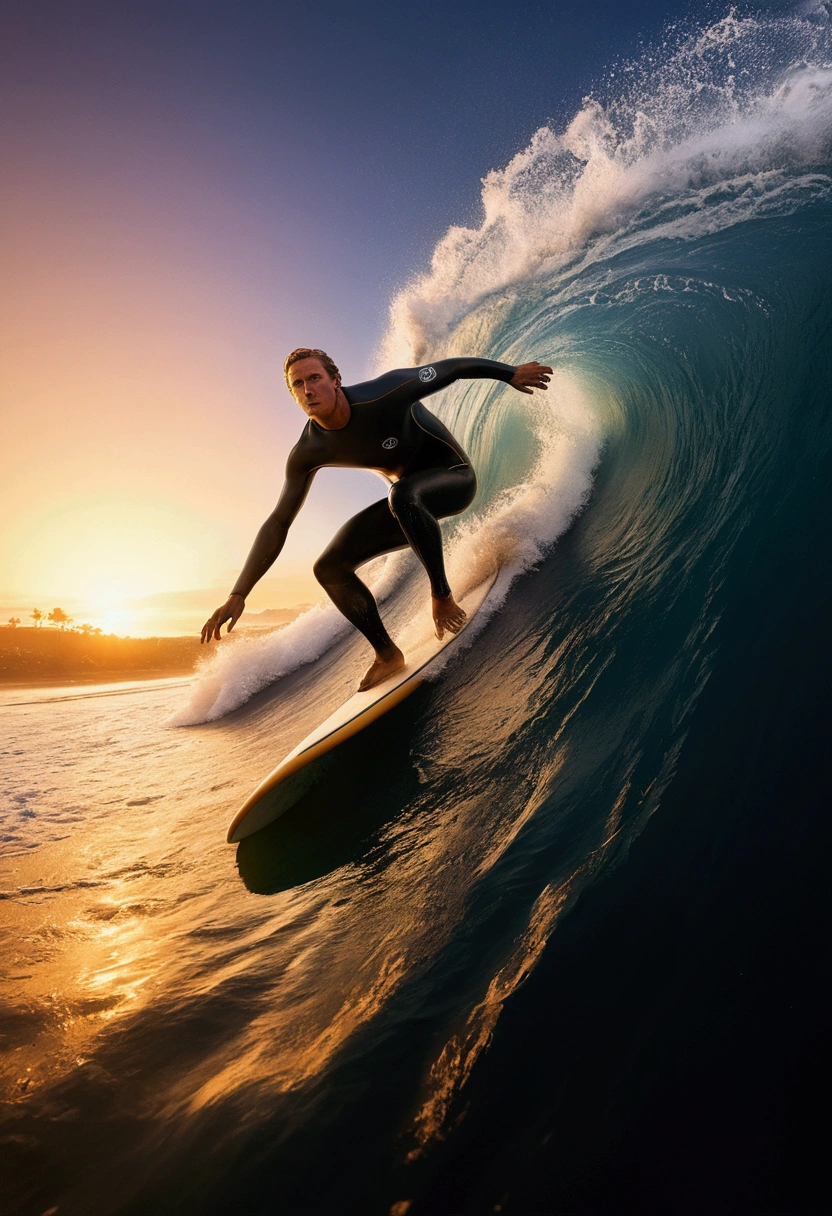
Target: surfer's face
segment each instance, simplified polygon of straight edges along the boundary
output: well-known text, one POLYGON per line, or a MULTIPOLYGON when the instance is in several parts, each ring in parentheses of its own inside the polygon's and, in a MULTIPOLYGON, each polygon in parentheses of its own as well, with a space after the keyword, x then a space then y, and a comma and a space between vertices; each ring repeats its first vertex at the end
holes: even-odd
POLYGON ((296 361, 289 369, 289 386, 295 399, 307 415, 324 425, 336 409, 337 395, 340 379, 332 379, 319 359, 314 356, 296 361))

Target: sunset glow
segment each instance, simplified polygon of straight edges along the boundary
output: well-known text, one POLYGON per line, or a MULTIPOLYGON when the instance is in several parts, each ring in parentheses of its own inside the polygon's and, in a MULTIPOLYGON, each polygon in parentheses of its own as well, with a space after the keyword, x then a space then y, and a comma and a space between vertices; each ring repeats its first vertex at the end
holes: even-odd
MULTIPOLYGON (((104 62, 97 77, 56 78, 42 47, 26 71, 10 66, 5 74, 0 139, 5 169, 0 204, 0 264, 5 285, 0 304, 3 350, 0 396, 4 431, 0 454, 0 616, 61 606, 103 628, 137 632, 195 630, 228 591, 258 529, 279 494, 285 460, 304 423, 282 380, 282 359, 299 342, 331 348, 348 380, 364 377, 386 300, 376 294, 346 311, 337 304, 347 267, 334 255, 332 235, 317 231, 302 197, 295 197, 277 145, 267 159, 241 150, 238 129, 202 129, 193 119, 194 96, 172 96, 164 114, 140 62, 115 80, 104 62), (198 604, 170 604, 168 617, 135 603, 148 597, 207 589, 198 604), (31 77, 34 61, 43 77, 37 89, 31 77), (309 290, 309 277, 329 287, 309 290)), ((317 597, 310 564, 347 512, 379 495, 361 475, 317 486, 282 558, 266 603, 260 593, 252 604, 277 607, 317 597)), ((72 55, 60 60, 71 76, 72 55)))

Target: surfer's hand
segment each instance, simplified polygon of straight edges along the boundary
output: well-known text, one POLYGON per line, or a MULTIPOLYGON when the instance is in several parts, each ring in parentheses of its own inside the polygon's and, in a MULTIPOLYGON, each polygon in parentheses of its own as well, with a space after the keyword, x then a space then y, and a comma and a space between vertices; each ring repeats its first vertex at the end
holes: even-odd
POLYGON ((545 365, 541 365, 537 361, 517 366, 513 378, 509 382, 511 386, 523 393, 531 394, 535 388, 546 390, 553 369, 545 365))
POLYGON ((214 638, 219 642, 221 626, 229 620, 228 632, 230 632, 244 611, 245 605, 245 600, 243 596, 233 592, 224 605, 216 609, 204 626, 201 633, 201 644, 209 642, 214 638))

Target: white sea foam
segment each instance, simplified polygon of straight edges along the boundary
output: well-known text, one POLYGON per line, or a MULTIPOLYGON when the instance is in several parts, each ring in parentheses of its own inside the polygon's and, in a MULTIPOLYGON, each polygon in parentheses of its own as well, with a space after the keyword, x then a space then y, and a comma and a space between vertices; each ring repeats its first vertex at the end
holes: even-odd
MULTIPOLYGON (((185 726, 216 720, 244 704, 259 692, 291 672, 318 659, 352 628, 344 617, 329 603, 318 603, 282 629, 257 637, 241 636, 231 645, 216 648, 202 663, 185 702, 170 718, 168 724, 172 726, 185 726)), ((363 569, 362 575, 372 588, 379 602, 384 603, 396 586, 395 571, 384 558, 363 569)))
POLYGON ((259 691, 293 670, 320 657, 348 629, 348 622, 333 608, 319 603, 280 630, 259 638, 241 637, 235 644, 218 648, 201 665, 186 702, 169 720, 170 725, 183 726, 216 720, 243 704, 259 691))
POLYGON ((617 69, 614 83, 623 82, 614 100, 589 99, 562 132, 543 126, 504 169, 490 171, 482 183, 482 222, 476 227, 452 226, 437 246, 429 270, 409 283, 392 301, 390 325, 377 357, 380 366, 417 364, 453 348, 453 334, 460 321, 495 293, 564 268, 600 260, 636 241, 665 237, 690 238, 745 220, 775 204, 782 212, 782 198, 776 197, 785 176, 808 170, 813 188, 829 179, 810 171, 827 157, 832 141, 832 41, 826 4, 807 5, 803 16, 738 18, 734 12, 676 46, 617 69))

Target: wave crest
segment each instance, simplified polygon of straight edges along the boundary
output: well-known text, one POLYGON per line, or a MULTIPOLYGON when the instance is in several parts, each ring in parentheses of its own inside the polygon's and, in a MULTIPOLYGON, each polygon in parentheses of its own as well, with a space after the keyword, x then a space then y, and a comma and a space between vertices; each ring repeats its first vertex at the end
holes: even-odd
POLYGON ((392 301, 389 328, 378 355, 379 366, 415 364, 451 352, 456 325, 489 295, 546 273, 603 257, 641 236, 655 240, 657 220, 667 226, 663 235, 689 237, 747 219, 786 174, 820 165, 832 148, 832 41, 827 7, 818 4, 801 16, 739 18, 734 12, 691 36, 678 35, 675 50, 650 53, 613 71, 607 86, 619 85, 618 96, 606 101, 590 96, 562 133, 543 126, 505 168, 489 172, 482 184, 482 222, 476 227, 452 226, 436 247, 429 270, 408 284, 392 301))

